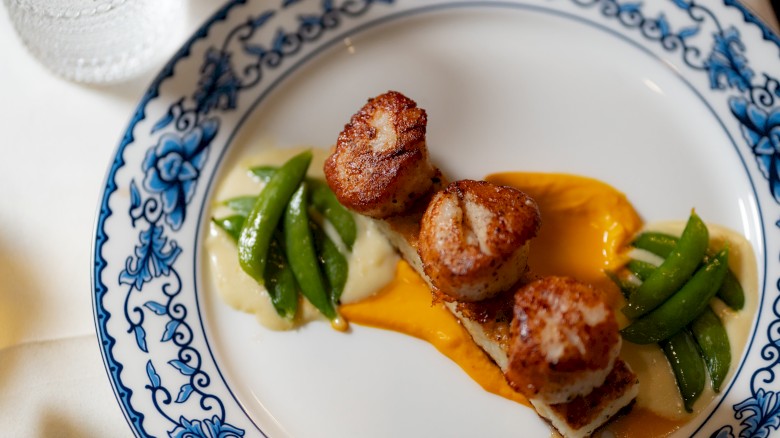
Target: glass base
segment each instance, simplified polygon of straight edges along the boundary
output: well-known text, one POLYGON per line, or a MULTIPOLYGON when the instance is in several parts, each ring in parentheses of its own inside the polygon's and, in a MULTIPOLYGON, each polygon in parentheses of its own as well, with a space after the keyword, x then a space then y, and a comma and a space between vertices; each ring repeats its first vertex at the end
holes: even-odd
POLYGON ((32 55, 52 72, 68 80, 91 83, 112 83, 132 78, 153 65, 158 58, 172 49, 171 44, 178 40, 174 37, 184 30, 185 0, 4 0, 11 20, 22 41, 32 55))

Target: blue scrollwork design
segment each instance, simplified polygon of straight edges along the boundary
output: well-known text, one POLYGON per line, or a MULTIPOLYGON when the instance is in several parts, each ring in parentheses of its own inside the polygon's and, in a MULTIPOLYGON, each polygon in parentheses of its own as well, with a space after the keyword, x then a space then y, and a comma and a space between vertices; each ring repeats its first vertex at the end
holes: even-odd
POLYGON ((234 73, 231 64, 231 54, 211 47, 206 53, 198 88, 193 98, 197 103, 197 112, 207 113, 213 109, 228 110, 236 108, 238 95, 241 85, 240 79, 234 73))
POLYGON ((149 228, 139 233, 139 242, 134 251, 134 257, 128 257, 126 261, 126 268, 120 273, 119 283, 128 285, 140 291, 144 284, 157 277, 169 275, 173 264, 181 251, 175 241, 168 242, 168 238, 163 235, 163 229, 151 223, 149 228))
MULTIPOLYGON (((768 183, 770 193, 780 204, 780 107, 776 104, 780 95, 780 83, 775 77, 765 74, 758 76, 750 66, 746 48, 736 27, 723 27, 713 11, 693 0, 669 0, 685 13, 691 24, 676 31, 672 30, 663 13, 653 17, 645 16, 642 3, 616 0, 571 0, 574 4, 584 7, 598 7, 605 17, 616 19, 625 27, 639 30, 644 38, 659 42, 664 49, 671 52, 679 51, 685 64, 694 70, 706 73, 712 90, 734 93, 727 97, 730 111, 739 123, 743 138, 756 160, 759 170, 768 183), (705 22, 715 31, 704 35, 702 31, 705 22)), ((741 429, 736 433, 730 424, 720 428, 711 436, 721 438, 739 436, 740 438, 769 436, 770 432, 780 430, 780 393, 764 389, 764 385, 775 381, 775 368, 780 366, 780 297, 777 297, 773 306, 774 318, 767 329, 769 342, 761 349, 761 357, 768 363, 755 371, 751 379, 751 396, 733 406, 735 419, 740 420, 741 429)))
POLYGON ((776 432, 780 426, 780 394, 773 391, 769 391, 759 388, 754 394, 754 396, 734 406, 735 416, 738 420, 742 420, 741 424, 743 428, 739 435, 740 438, 764 438, 769 437, 773 428, 776 432))
POLYGON ((764 177, 768 180, 772 194, 776 200, 780 203, 780 107, 773 108, 768 111, 744 97, 732 97, 729 101, 729 105, 733 114, 740 122, 743 136, 756 158, 760 170, 764 177))
POLYGON ((172 438, 182 437, 193 438, 227 438, 244 436, 245 431, 224 422, 224 407, 218 398, 203 392, 202 388, 208 385, 210 377, 188 362, 197 356, 197 352, 191 351, 186 354, 194 353, 185 360, 174 360, 167 362, 182 374, 190 377, 190 382, 181 386, 174 401, 169 390, 163 385, 161 376, 157 372, 151 360, 147 362, 146 369, 149 384, 145 387, 152 392, 154 402, 158 410, 175 426, 167 435, 172 438), (218 408, 220 413, 201 420, 188 419, 181 415, 177 418, 167 415, 165 407, 174 403, 181 404, 188 401, 193 394, 198 394, 201 398, 200 406, 205 410, 218 408), (204 400, 212 401, 211 405, 204 400))
POLYGON ((195 420, 191 421, 181 418, 179 424, 181 424, 168 435, 172 438, 230 438, 243 436, 243 431, 227 424, 223 424, 219 417, 214 417, 201 421, 195 420))
MULTIPOLYGON (((237 109, 241 93, 261 83, 265 71, 279 67, 287 59, 299 52, 303 45, 317 40, 327 31, 337 28, 345 18, 361 16, 375 3, 392 3, 394 0, 322 0, 320 13, 299 16, 296 28, 290 31, 279 27, 268 44, 263 41, 259 30, 269 25, 276 12, 272 10, 252 16, 229 31, 222 44, 206 48, 196 89, 191 96, 179 98, 149 130, 154 142, 147 150, 141 163, 142 181, 131 180, 129 215, 133 228, 140 230, 137 243, 118 278, 118 284, 127 286, 124 304, 125 319, 140 351, 149 354, 151 341, 168 347, 167 351, 175 351, 175 356, 166 361, 158 356, 147 360, 146 371, 151 401, 160 415, 171 424, 169 437, 242 437, 245 431, 229 423, 224 403, 209 388, 212 379, 205 371, 202 355, 194 345, 196 335, 188 319, 188 308, 182 301, 183 283, 175 265, 183 249, 171 235, 181 230, 187 219, 187 207, 194 198, 199 178, 209 158, 209 150, 219 131, 221 114, 237 109), (147 318, 163 318, 163 331, 156 336, 148 334, 147 318), (194 407, 185 412, 202 412, 197 418, 180 415, 183 406, 194 407), (143 304, 136 304, 135 296, 143 292, 143 304)), ((293 7, 299 0, 283 0, 281 8, 293 7)))
POLYGON ((197 181, 208 155, 208 147, 216 135, 219 125, 218 119, 208 118, 195 125, 184 134, 166 133, 160 136, 156 145, 148 150, 142 165, 145 176, 143 182, 143 187, 150 193, 159 194, 162 204, 162 210, 166 221, 173 230, 178 230, 185 220, 186 206, 191 200, 194 194, 197 181))
POLYGON ((750 89, 754 73, 748 66, 748 62, 744 54, 745 47, 741 40, 739 33, 735 28, 731 27, 714 34, 714 40, 713 49, 705 64, 706 68, 709 72, 710 81, 712 89, 725 89, 729 87, 735 87, 742 92, 750 89))
MULTIPOLYGON (((764 366, 757 369, 754 373, 751 380, 751 396, 734 406, 735 418, 741 420, 740 425, 743 427, 739 434, 739 438, 768 437, 772 430, 780 430, 780 393, 763 388, 761 384, 767 384, 773 382, 776 376, 776 368, 780 366, 780 295, 774 299, 772 310, 772 320, 767 328, 768 342, 760 349, 760 356, 765 362, 764 366)), ((777 285, 780 289, 780 279, 777 285)))
MULTIPOLYGON (((329 0, 322 0, 321 5, 321 12, 317 14, 300 14, 296 29, 277 29, 271 41, 267 42, 259 40, 256 35, 277 13, 273 10, 260 13, 250 17, 229 32, 220 47, 211 47, 206 52, 197 89, 192 97, 194 104, 188 107, 183 98, 171 106, 168 112, 154 127, 153 131, 159 130, 175 122, 178 130, 188 129, 191 124, 197 123, 198 115, 204 115, 213 110, 227 111, 237 108, 239 95, 245 90, 254 87, 263 80, 265 70, 278 68, 284 60, 298 53, 305 44, 317 41, 323 34, 340 26, 343 20, 360 16, 369 10, 372 5, 380 3, 392 4, 394 0, 348 0, 340 2, 329 0)), ((283 8, 291 7, 299 1, 283 1, 283 8)))
POLYGON ((694 70, 704 70, 706 61, 701 49, 692 40, 701 33, 701 24, 710 13, 710 11, 685 0, 672 0, 675 5, 687 11, 692 20, 690 25, 674 30, 665 15, 661 13, 654 17, 646 16, 643 11, 643 4, 639 2, 620 2, 616 0, 571 0, 576 4, 583 7, 598 7, 604 17, 615 19, 628 29, 638 29, 642 36, 648 40, 658 42, 666 51, 681 51, 683 62, 694 70))

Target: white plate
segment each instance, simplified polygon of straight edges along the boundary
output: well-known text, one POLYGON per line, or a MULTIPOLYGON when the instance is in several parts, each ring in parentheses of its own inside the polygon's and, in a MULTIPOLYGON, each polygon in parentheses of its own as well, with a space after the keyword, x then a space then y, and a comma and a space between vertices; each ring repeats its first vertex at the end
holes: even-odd
POLYGON ((94 314, 103 357, 114 390, 131 428, 139 436, 475 436, 548 436, 548 428, 528 409, 482 391, 462 371, 427 344, 399 334, 357 327, 347 336, 315 322, 296 332, 270 332, 213 297, 201 274, 205 212, 220 172, 261 144, 330 146, 351 114, 369 97, 394 88, 414 98, 429 113, 429 146, 434 159, 450 176, 478 178, 499 170, 533 170, 575 173, 597 177, 626 192, 646 221, 686 218, 692 206, 707 220, 740 231, 750 240, 759 262, 760 312, 753 324, 748 353, 721 396, 679 435, 759 436, 776 430, 779 418, 780 310, 778 302, 780 190, 780 112, 778 38, 734 1, 700 6, 689 1, 569 0, 445 1, 399 0, 287 0, 274 7, 266 1, 230 1, 181 49, 144 95, 110 166, 98 214, 93 256, 94 314))

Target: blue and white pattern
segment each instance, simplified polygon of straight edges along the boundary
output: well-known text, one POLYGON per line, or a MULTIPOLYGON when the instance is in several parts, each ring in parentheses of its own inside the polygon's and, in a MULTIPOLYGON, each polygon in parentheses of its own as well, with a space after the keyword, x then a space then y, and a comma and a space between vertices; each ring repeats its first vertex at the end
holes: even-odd
MULTIPOLYGON (((465 7, 528 8, 569 16, 621 33, 633 41, 675 56, 688 75, 704 77, 709 85, 708 101, 720 101, 728 108, 730 119, 723 123, 737 126, 741 143, 764 182, 763 189, 780 205, 780 71, 765 71, 756 66, 742 33, 757 26, 777 57, 780 40, 737 3, 729 0, 717 6, 691 0, 664 0, 662 5, 626 0, 574 0, 479 2, 426 2, 395 0, 285 0, 273 9, 264 2, 228 1, 192 38, 159 75, 142 100, 118 150, 105 185, 95 238, 93 277, 95 318, 103 357, 116 395, 134 432, 140 436, 201 437, 235 437, 264 434, 262 425, 249 418, 220 374, 207 341, 194 288, 198 249, 188 246, 200 227, 207 186, 241 121, 290 70, 315 57, 317 49, 381 23, 431 11, 465 7), (183 82, 192 92, 171 93, 166 86, 183 75, 183 67, 196 74, 183 82), (738 10, 746 23, 724 22, 720 15, 738 10)), ((758 323, 765 336, 754 336, 752 350, 760 365, 740 369, 740 374, 750 376, 750 397, 716 409, 731 410, 733 421, 709 427, 712 437, 763 437, 780 431, 780 382, 774 381, 780 366, 780 294, 777 287, 765 291, 763 300, 772 306, 771 320, 758 323)))

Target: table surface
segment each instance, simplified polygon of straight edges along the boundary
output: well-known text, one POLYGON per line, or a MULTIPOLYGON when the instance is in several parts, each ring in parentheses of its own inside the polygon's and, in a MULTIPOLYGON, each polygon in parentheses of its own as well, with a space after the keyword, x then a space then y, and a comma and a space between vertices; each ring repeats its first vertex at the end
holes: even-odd
MULTIPOLYGON (((96 339, 92 312, 89 268, 95 215, 106 170, 137 103, 163 61, 159 61, 146 73, 128 82, 109 86, 91 86, 72 83, 55 77, 38 64, 26 51, 15 34, 5 9, 0 8, 0 51, 7 59, 0 68, 0 114, 4 138, 0 145, 3 157, 0 162, 0 428, 3 436, 127 436, 131 433, 116 402, 103 366, 96 339)), ((177 46, 220 6, 217 1, 189 0, 185 33, 177 37, 177 46)), ((746 4, 777 30, 769 0, 744 0, 746 4)))

